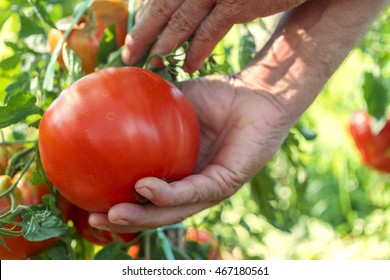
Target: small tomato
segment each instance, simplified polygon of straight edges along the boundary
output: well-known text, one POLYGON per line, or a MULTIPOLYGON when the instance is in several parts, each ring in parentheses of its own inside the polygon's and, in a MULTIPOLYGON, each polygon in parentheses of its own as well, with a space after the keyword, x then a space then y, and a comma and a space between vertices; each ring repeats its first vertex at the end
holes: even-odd
POLYGON ((372 120, 370 115, 366 112, 361 111, 356 113, 351 117, 349 125, 349 130, 365 164, 379 171, 389 173, 390 171, 390 120, 388 120, 379 133, 375 134, 372 130, 371 125, 372 120))
MULTIPOLYGON (((73 28, 66 40, 67 47, 75 52, 78 56, 80 58, 83 70, 87 73, 93 72, 98 63, 97 56, 99 49, 100 42, 104 35, 104 30, 114 23, 116 32, 115 36, 117 47, 123 46, 127 30, 127 17, 128 19, 127 3, 122 0, 95 0, 87 10, 85 14, 73 28)), ((71 19, 67 18, 63 18, 57 23, 58 29, 51 29, 48 35, 48 43, 50 52, 53 52, 60 39, 69 26, 71 19)), ((63 60, 60 55, 58 61, 63 65, 63 60)))

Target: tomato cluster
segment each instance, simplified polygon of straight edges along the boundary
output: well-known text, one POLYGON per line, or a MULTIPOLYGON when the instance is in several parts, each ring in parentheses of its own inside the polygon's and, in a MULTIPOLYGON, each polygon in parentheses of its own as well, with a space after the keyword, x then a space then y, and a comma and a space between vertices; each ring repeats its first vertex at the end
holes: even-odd
POLYGON ((349 125, 350 132, 365 164, 370 167, 382 172, 390 173, 390 121, 389 119, 378 133, 374 133, 372 129, 372 117, 366 112, 361 111, 354 114, 351 118, 349 125))

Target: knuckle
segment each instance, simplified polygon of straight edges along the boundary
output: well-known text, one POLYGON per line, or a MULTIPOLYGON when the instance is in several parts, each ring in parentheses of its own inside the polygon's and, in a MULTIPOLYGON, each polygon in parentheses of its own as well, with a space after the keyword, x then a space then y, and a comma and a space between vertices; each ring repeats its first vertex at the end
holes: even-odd
POLYGON ((168 28, 175 34, 180 33, 185 33, 189 34, 193 32, 194 27, 194 23, 192 19, 192 18, 185 14, 179 9, 173 14, 171 19, 168 24, 168 28))
POLYGON ((234 18, 243 13, 246 6, 247 8, 248 4, 246 1, 240 0, 224 0, 222 4, 221 2, 221 6, 220 13, 222 14, 226 17, 232 17, 234 18), (223 7, 222 5, 223 3, 223 7))
POLYGON ((174 11, 175 9, 174 2, 176 2, 177 1, 163 0, 159 0, 155 1, 151 1, 150 8, 150 12, 152 17, 155 17, 159 18, 164 17, 162 18, 170 17, 174 11))
POLYGON ((209 44, 213 43, 216 39, 216 38, 220 37, 220 32, 222 24, 221 21, 216 20, 215 22, 214 20, 214 24, 208 22, 204 22, 206 23, 200 25, 196 33, 196 38, 198 41, 198 43, 205 44, 209 44))

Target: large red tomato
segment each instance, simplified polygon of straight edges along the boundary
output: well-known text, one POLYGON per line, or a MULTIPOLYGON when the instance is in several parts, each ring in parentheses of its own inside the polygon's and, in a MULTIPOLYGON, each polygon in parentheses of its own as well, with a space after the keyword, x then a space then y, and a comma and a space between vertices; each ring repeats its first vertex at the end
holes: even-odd
POLYGON ((77 207, 74 207, 72 214, 71 220, 73 221, 74 225, 77 230, 78 234, 85 239, 94 244, 103 246, 113 241, 128 242, 132 241, 137 235, 137 233, 122 233, 116 234, 109 231, 101 230, 91 227, 88 222, 89 215, 88 211, 82 209, 77 207))
MULTIPOLYGON (((3 245, 0 245, 0 259, 26 259, 42 252, 53 246, 56 242, 58 238, 52 238, 47 240, 35 242, 29 241, 22 236, 15 237, 1 237, 6 243, 10 250, 6 249, 3 245)), ((49 193, 48 189, 44 184, 36 186, 32 185, 31 180, 31 173, 27 172, 21 179, 18 184, 16 189, 14 191, 15 200, 17 204, 30 205, 42 203, 42 196, 49 193)), ((70 212, 70 204, 63 199, 59 201, 60 205, 59 206, 63 214, 65 219, 69 218, 70 212)), ((10 177, 6 175, 2 175, 0 178, 1 189, 7 189, 13 182, 10 177)), ((0 199, 0 211, 8 208, 10 204, 10 198, 7 196, 0 199)), ((20 227, 17 227, 13 230, 20 230, 20 227)))
POLYGON ((86 76, 64 90, 43 115, 39 129, 39 146, 42 163, 49 179, 68 200, 79 207, 89 211, 106 212, 113 205, 123 202, 130 202, 134 203, 138 201, 134 188, 136 181, 147 176, 158 177, 168 181, 180 179, 192 173, 197 159, 199 144, 199 127, 197 119, 190 104, 182 93, 174 86, 150 71, 132 67, 123 67, 119 68, 106 68, 86 76))
MULTIPOLYGON (((98 63, 97 57, 100 42, 103 37, 105 29, 115 23, 116 37, 116 43, 118 47, 123 46, 127 30, 127 17, 128 19, 127 3, 123 0, 95 0, 78 23, 72 30, 66 40, 67 47, 71 49, 77 54, 81 61, 83 70, 87 73, 93 72, 98 63)), ((58 42, 67 28, 70 21, 68 18, 64 18, 57 23, 59 29, 51 29, 48 35, 48 42, 51 53, 53 52, 58 42)), ((63 61, 60 55, 59 62, 63 65, 63 61)))

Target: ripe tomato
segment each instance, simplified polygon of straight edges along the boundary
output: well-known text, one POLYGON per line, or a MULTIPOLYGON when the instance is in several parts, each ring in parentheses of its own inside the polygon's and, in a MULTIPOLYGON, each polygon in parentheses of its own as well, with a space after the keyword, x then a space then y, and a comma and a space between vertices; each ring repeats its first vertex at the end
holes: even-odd
POLYGON ((89 215, 88 211, 82 209, 78 207, 74 207, 71 218, 78 233, 82 237, 92 243, 98 245, 103 246, 113 241, 128 242, 132 241, 137 235, 137 233, 124 233, 116 234, 109 231, 101 230, 94 228, 89 225, 88 220, 89 215))
MULTIPOLYGON (((53 238, 37 242, 28 241, 22 236, 15 237, 2 237, 2 238, 10 249, 10 251, 6 249, 3 245, 0 245, 0 259, 26 259, 42 252, 53 246, 56 242, 58 238, 53 238)), ((42 196, 50 192, 44 184, 36 186, 32 185, 31 180, 31 172, 26 172, 19 182, 16 189, 14 191, 15 200, 17 204, 30 205, 42 203, 42 196)), ((2 187, 2 192, 11 186, 13 181, 8 175, 2 175, 0 178, 0 184, 2 187)), ((63 199, 59 201, 59 206, 65 218, 69 218, 70 210, 70 205, 63 199)), ((7 196, 0 199, 0 211, 5 210, 10 206, 10 198, 7 196)), ((20 230, 20 227, 16 227, 15 230, 20 230)))
POLYGON ((185 237, 186 241, 190 241, 209 244, 212 246, 208 255, 208 259, 211 260, 221 259, 221 257, 218 248, 218 242, 216 238, 207 230, 203 229, 198 229, 194 227, 190 227, 192 228, 187 229, 185 237))
POLYGON ((390 120, 387 121, 385 125, 378 134, 374 134, 371 128, 371 116, 366 112, 356 112, 351 118, 349 125, 350 132, 365 164, 379 171, 390 173, 390 120))
MULTIPOLYGON (((98 64, 97 57, 100 42, 103 37, 105 29, 115 23, 116 37, 116 42, 118 47, 123 46, 127 30, 127 20, 128 16, 127 7, 127 3, 123 0, 95 0, 87 10, 86 13, 72 30, 66 40, 67 46, 77 54, 81 61, 83 70, 87 73, 92 73, 98 64)), ((56 46, 63 34, 67 29, 68 25, 70 22, 69 18, 64 18, 57 23, 59 29, 51 29, 48 35, 48 42, 50 51, 53 52, 56 46)), ((59 57, 59 61, 63 66, 63 61, 61 57, 59 57)))
POLYGON ((136 181, 147 176, 159 177, 169 181, 180 179, 192 173, 196 162, 199 146, 199 125, 191 105, 179 90, 154 73, 139 68, 129 67, 106 68, 86 76, 64 90, 43 115, 39 129, 39 146, 42 163, 49 179, 56 186, 60 193, 72 203, 88 211, 105 212, 113 205, 123 202, 137 203, 138 199, 134 189, 136 181))

